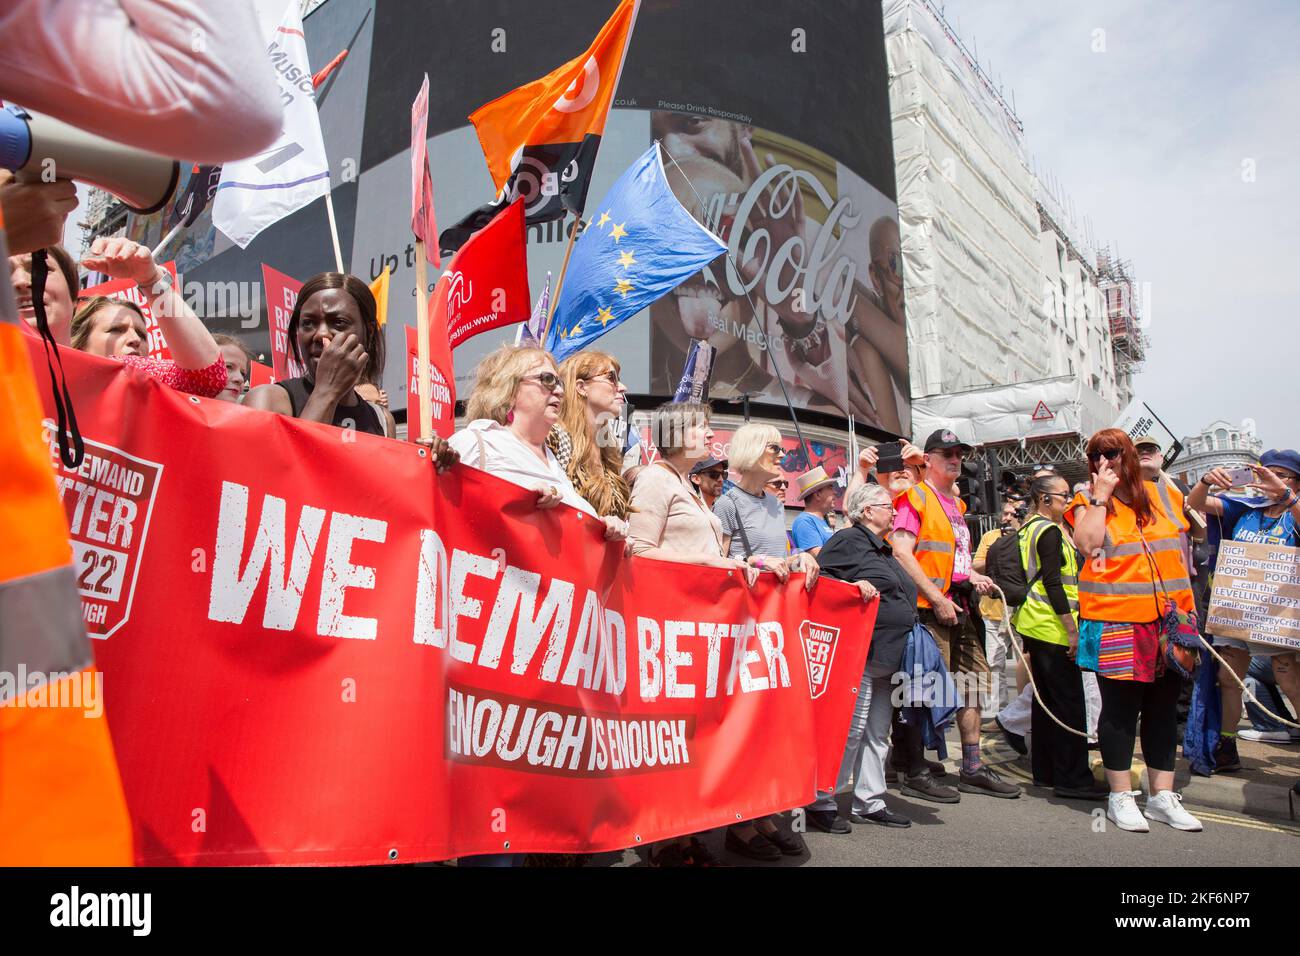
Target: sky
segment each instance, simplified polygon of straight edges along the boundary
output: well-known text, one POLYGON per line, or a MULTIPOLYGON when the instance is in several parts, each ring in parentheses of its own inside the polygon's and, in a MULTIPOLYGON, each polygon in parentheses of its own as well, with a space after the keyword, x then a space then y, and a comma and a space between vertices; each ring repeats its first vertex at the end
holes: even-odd
POLYGON ((1300 447, 1300 291, 1300 55, 1300 4, 1293 0, 1234 2, 1118 2, 1042 3, 1025 0, 934 0, 969 49, 977 45, 980 63, 999 80, 1025 127, 1026 153, 1058 180, 1080 213, 1090 216, 1098 243, 1109 241, 1149 289, 1148 362, 1135 380, 1135 391, 1181 438, 1215 421, 1254 419, 1265 447, 1300 447))

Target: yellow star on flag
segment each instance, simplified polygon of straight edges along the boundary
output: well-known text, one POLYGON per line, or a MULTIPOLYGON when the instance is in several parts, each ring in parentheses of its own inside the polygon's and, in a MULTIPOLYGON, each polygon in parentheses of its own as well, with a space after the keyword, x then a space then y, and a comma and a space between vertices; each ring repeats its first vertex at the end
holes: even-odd
POLYGON ((602 213, 599 219, 596 223, 596 227, 603 228, 605 224, 609 222, 611 218, 607 211, 602 213))
POLYGON ((620 293, 625 299, 628 292, 632 290, 633 288, 632 284, 624 277, 620 277, 613 291, 620 293))
POLYGON ((598 310, 597 317, 600 321, 603 329, 607 323, 614 320, 611 309, 607 307, 604 307, 598 310))
POLYGON ((637 261, 629 251, 622 251, 619 256, 619 260, 622 268, 627 269, 637 261))
POLYGON ((573 327, 569 332, 570 337, 578 334, 581 328, 581 324, 580 321, 573 326, 573 327))
POLYGON ((624 227, 625 224, 616 224, 611 231, 611 237, 617 242, 623 237, 627 236, 627 233, 624 227))

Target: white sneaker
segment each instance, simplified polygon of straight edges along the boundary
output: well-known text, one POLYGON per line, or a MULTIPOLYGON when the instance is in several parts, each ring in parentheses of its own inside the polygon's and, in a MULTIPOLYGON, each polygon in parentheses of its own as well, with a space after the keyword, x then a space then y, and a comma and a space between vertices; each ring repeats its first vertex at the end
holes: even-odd
POLYGON ((1163 791, 1148 798, 1146 804, 1145 815, 1148 819, 1165 823, 1176 829, 1194 832, 1200 832, 1203 828, 1200 822, 1183 808, 1181 795, 1172 791, 1163 791))
POLYGON ((1239 738, 1252 741, 1278 743, 1286 744, 1291 742, 1293 738, 1285 731, 1261 731, 1254 729, 1244 729, 1237 732, 1239 738))
POLYGON ((1149 832, 1149 826, 1137 806, 1135 798, 1141 791, 1135 790, 1109 794, 1107 818, 1121 829, 1136 832, 1149 832))

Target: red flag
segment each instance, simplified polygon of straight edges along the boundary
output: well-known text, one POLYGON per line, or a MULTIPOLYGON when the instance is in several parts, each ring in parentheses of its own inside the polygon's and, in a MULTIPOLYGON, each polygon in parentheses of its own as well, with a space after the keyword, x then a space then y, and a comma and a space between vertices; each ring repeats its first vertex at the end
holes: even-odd
MULTIPOLYGON (((130 279, 117 279, 81 290, 78 294, 78 298, 83 300, 96 296, 103 296, 113 299, 128 300, 139 306, 145 318, 146 330, 146 348, 148 357, 169 359, 171 354, 164 338, 162 330, 152 309, 153 297, 137 287, 136 283, 130 279)), ((174 260, 162 264, 163 268, 170 274, 173 288, 179 291, 181 287, 178 281, 174 260)))
POLYGON ((412 199, 411 228, 417 239, 424 241, 427 261, 436 266, 441 267, 437 227, 434 213, 433 190, 427 155, 427 126, 429 79, 426 72, 421 88, 411 108, 411 149, 412 199))
POLYGON ((302 286, 301 282, 264 264, 262 269, 272 352, 274 381, 282 381, 299 376, 303 373, 302 366, 293 358, 288 339, 288 322, 296 303, 298 293, 302 286))
MULTIPOLYGON (((444 438, 449 438, 455 429, 455 394, 454 373, 450 348, 446 343, 445 326, 439 327, 433 304, 444 294, 444 283, 440 279, 429 306, 431 313, 430 372, 433 426, 434 432, 444 438)), ((418 333, 415 327, 405 326, 408 370, 408 417, 418 406, 419 389, 418 333)), ((419 434, 419 429, 411 427, 408 435, 413 441, 419 434)))
POLYGON ((531 314, 531 299, 528 284, 525 237, 525 202, 517 199, 472 238, 451 260, 445 277, 448 281, 447 295, 434 301, 445 302, 445 320, 449 344, 454 349, 471 337, 497 327, 527 321, 531 314))

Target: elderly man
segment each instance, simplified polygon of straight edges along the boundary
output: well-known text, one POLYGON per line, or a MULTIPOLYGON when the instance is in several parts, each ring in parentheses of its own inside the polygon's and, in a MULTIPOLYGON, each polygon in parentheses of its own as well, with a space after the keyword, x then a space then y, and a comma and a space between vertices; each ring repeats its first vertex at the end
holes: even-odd
POLYGON ((895 556, 917 586, 921 622, 933 632, 949 671, 956 677, 961 697, 956 718, 963 748, 958 790, 1008 799, 1020 797, 1020 788, 1002 781, 980 758, 980 695, 987 690, 990 672, 984 649, 983 625, 974 596, 992 592, 993 581, 972 568, 971 533, 964 520, 965 505, 950 493, 961 473, 962 462, 971 450, 951 429, 941 428, 929 436, 924 447, 926 478, 899 497, 891 542, 895 556))
MULTIPOLYGON (((844 508, 853 525, 833 535, 821 549, 817 560, 824 575, 858 585, 865 600, 880 599, 876 622, 836 787, 844 788, 854 779, 851 822, 898 828, 910 827, 911 820, 889 809, 882 798, 886 788, 885 764, 893 711, 891 677, 900 670, 909 634, 917 623, 917 587, 892 555, 891 545, 885 539, 893 525, 894 509, 889 493, 879 484, 864 484, 849 495, 844 508)), ((819 793, 817 801, 806 809, 808 824, 826 833, 850 833, 850 825, 838 816, 834 793, 819 793)), ((930 782, 942 802, 955 802, 957 795, 930 782)), ((910 756, 918 775, 926 773, 919 749, 910 756)))

